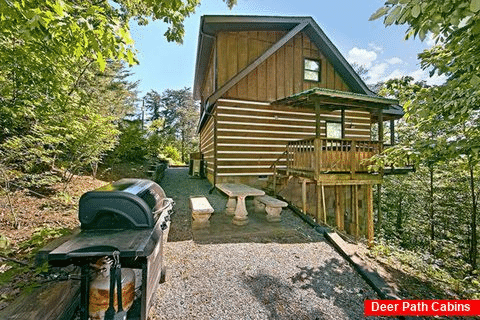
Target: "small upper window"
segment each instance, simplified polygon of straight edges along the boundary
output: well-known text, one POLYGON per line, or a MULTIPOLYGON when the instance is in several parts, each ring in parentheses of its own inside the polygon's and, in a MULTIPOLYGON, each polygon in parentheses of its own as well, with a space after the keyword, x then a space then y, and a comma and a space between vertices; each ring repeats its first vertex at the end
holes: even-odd
POLYGON ((320 61, 306 58, 304 60, 304 80, 319 82, 320 82, 320 69, 321 71, 320 61))

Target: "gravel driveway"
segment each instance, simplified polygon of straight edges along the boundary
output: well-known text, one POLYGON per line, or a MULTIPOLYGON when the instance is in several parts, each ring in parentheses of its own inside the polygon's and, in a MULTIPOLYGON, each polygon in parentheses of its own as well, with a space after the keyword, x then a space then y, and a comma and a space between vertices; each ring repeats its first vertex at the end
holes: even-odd
POLYGON ((207 194, 210 186, 206 180, 187 179, 186 168, 170 168, 160 183, 169 197, 173 197, 176 202, 176 213, 172 222, 171 236, 166 246, 165 259, 168 269, 166 283, 160 285, 154 305, 150 311, 150 319, 363 319, 363 301, 367 299, 378 298, 373 291, 335 250, 320 236, 300 219, 287 210, 282 213, 283 225, 278 228, 293 228, 296 232, 301 229, 302 237, 292 237, 285 243, 273 237, 272 241, 268 241, 268 234, 264 235, 260 241, 248 240, 210 244, 196 241, 190 230, 190 212, 188 208, 188 195, 206 195, 216 211, 221 211, 227 199, 220 194, 207 194))

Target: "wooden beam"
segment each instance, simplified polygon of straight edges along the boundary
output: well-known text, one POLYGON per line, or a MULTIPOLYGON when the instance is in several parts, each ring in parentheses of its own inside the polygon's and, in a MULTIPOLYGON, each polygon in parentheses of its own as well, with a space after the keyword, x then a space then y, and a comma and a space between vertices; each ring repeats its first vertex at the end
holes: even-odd
POLYGON ((366 186, 367 190, 367 221, 367 237, 368 245, 369 247, 373 247, 374 243, 374 223, 373 202, 373 190, 372 185, 368 185, 366 186))
POLYGON ((394 137, 395 131, 395 122, 392 118, 390 121, 390 144, 392 147, 395 143, 395 139, 394 137))
POLYGON ((316 133, 316 137, 319 138, 321 133, 320 119, 321 115, 320 104, 318 101, 315 101, 315 117, 316 133))
POLYGON ((343 140, 345 137, 345 110, 343 107, 341 110, 341 136, 343 140))
POLYGON ((259 57, 229 80, 219 89, 212 95, 207 99, 207 106, 214 102, 246 76, 277 51, 297 34, 305 28, 309 23, 308 21, 303 21, 305 22, 300 23, 290 31, 276 43, 268 49, 259 57))
POLYGON ((317 181, 315 188, 316 190, 316 216, 317 222, 319 222, 323 220, 322 213, 322 191, 320 183, 317 181))
POLYGON ((18 298, 0 312, 0 319, 36 320, 67 319, 72 319, 80 302, 80 282, 72 280, 56 282, 48 282, 30 292, 27 290, 18 298))
POLYGON ((378 132, 379 148, 379 152, 382 152, 383 150, 384 133, 383 118, 383 110, 380 109, 379 111, 378 118, 378 132))
POLYGON ((358 191, 358 187, 357 185, 353 185, 352 188, 353 188, 353 192, 352 197, 354 201, 352 211, 353 209, 354 214, 355 226, 355 238, 358 239, 359 237, 360 231, 359 233, 360 228, 359 219, 359 209, 358 202, 359 196, 358 191))
POLYGON ((367 102, 349 99, 328 97, 320 96, 315 96, 314 99, 307 100, 306 96, 302 99, 302 97, 293 99, 286 98, 275 103, 279 104, 292 105, 300 104, 304 106, 312 108, 313 106, 313 101, 319 101, 321 106, 334 110, 336 110, 347 107, 354 109, 371 110, 376 110, 386 108, 389 106, 381 103, 371 102, 367 102))
POLYGON ((302 181, 302 209, 305 215, 306 213, 307 215, 307 194, 306 187, 307 181, 308 180, 304 179, 302 181))
POLYGON ((321 184, 322 200, 322 205, 323 217, 323 221, 324 225, 327 225, 327 212, 326 207, 325 192, 325 188, 323 184, 321 184))
POLYGON ((336 226, 339 230, 343 230, 343 226, 342 219, 341 214, 342 216, 341 207, 340 186, 335 186, 335 206, 336 222, 336 226))

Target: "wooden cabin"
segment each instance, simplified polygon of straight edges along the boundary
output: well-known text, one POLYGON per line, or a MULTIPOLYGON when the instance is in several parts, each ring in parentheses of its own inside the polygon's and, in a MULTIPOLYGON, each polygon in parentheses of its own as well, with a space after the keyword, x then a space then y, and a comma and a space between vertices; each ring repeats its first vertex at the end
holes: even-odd
MULTIPOLYGON (((389 120, 391 125, 404 114, 397 101, 378 96, 369 89, 313 19, 308 17, 233 16, 202 16, 200 27, 194 86, 194 97, 201 101, 201 114, 198 130, 200 137, 200 148, 206 167, 206 175, 211 183, 241 183, 263 188, 269 187, 319 221, 358 237, 363 235, 373 239, 373 210, 372 187, 381 183, 383 172, 368 172, 369 158, 383 150, 383 123, 389 120), (372 126, 376 127, 377 134, 372 138, 372 126)), ((393 125, 390 131, 393 137, 393 125)))

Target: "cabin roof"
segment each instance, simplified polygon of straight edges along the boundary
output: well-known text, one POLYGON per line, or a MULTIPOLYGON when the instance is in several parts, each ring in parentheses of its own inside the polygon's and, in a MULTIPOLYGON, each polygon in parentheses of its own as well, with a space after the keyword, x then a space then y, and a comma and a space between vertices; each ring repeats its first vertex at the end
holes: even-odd
POLYGON ((300 103, 303 105, 308 105, 308 101, 312 101, 312 97, 325 98, 328 104, 329 98, 334 98, 344 102, 345 104, 352 103, 369 103, 374 106, 383 108, 387 108, 393 104, 398 104, 398 100, 377 96, 373 96, 345 91, 335 90, 317 87, 275 101, 271 104, 277 104, 290 105, 300 103))
POLYGON ((321 88, 313 88, 275 101, 271 104, 277 104, 293 106, 299 105, 307 107, 314 107, 315 102, 318 101, 321 105, 329 107, 333 109, 338 109, 343 107, 367 109, 382 109, 385 115, 390 118, 401 118, 404 114, 403 109, 398 105, 399 101, 395 99, 387 98, 379 96, 374 96, 350 92, 321 88))
POLYGON ((377 95, 371 91, 318 25, 312 17, 302 17, 296 16, 292 17, 272 16, 244 16, 222 15, 206 15, 201 18, 197 52, 196 69, 194 83, 194 95, 195 99, 200 99, 200 89, 205 77, 212 48, 214 44, 214 38, 218 32, 227 31, 289 31, 303 23, 307 23, 303 31, 318 47, 334 67, 336 71, 340 73, 345 82, 353 92, 375 96, 377 95))

